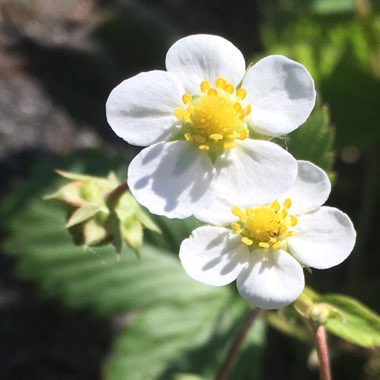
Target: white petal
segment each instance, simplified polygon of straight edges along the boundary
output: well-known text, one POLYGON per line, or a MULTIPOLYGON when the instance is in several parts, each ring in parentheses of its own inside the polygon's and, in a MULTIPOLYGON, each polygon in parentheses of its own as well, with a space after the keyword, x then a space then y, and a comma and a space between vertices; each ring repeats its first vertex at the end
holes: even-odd
POLYGON ((240 295, 250 303, 255 305, 263 309, 277 309, 288 305, 298 298, 304 287, 304 277, 301 265, 289 254, 282 250, 272 250, 258 249, 249 253, 250 261, 247 267, 242 270, 237 279, 237 287, 240 295))
POLYGON ((152 71, 148 72, 144 72, 124 81, 112 90, 107 101, 106 106, 107 120, 111 127, 117 135, 131 144, 141 146, 147 146, 156 142, 163 141, 176 133, 178 126, 178 121, 175 115, 175 109, 179 106, 183 106, 181 98, 185 91, 179 81, 172 75, 164 71, 152 71))
POLYGON ((228 284, 235 280, 248 259, 248 247, 241 243, 240 235, 235 234, 229 230, 221 227, 215 227, 205 226, 194 230, 191 236, 182 242, 179 256, 182 264, 185 270, 192 278, 208 285, 221 286, 228 284))
POLYGON ((205 209, 197 210, 194 214, 195 217, 201 221, 208 224, 220 226, 225 226, 239 219, 236 216, 232 214, 231 209, 231 205, 229 205, 224 201, 220 198, 216 197, 209 208, 205 209))
POLYGON ((224 155, 220 156, 215 163, 215 167, 218 171, 219 175, 217 185, 218 196, 228 204, 233 206, 248 207, 252 207, 268 203, 276 199, 288 190, 294 182, 297 172, 297 161, 287 152, 276 144, 266 141, 262 141, 249 139, 242 141, 235 141, 236 147, 230 150, 224 155))
POLYGON ((190 216, 199 208, 205 208, 210 207, 214 193, 213 187, 215 174, 210 160, 207 155, 183 141, 157 143, 144 149, 134 158, 130 164, 128 172, 128 182, 131 192, 139 203, 148 208, 151 213, 155 214, 164 215, 170 218, 184 218, 190 216))
POLYGON ((298 223, 295 229, 295 235, 288 239, 288 248, 295 258, 305 265, 318 269, 326 269, 337 265, 346 259, 351 252, 354 246, 356 237, 356 233, 352 223, 347 215, 335 208, 327 207, 321 207, 318 211, 298 217, 298 223))
POLYGON ((217 77, 223 77, 235 86, 240 82, 243 77, 245 70, 245 61, 243 55, 233 44, 221 37, 212 35, 203 35, 199 34, 186 37, 179 40, 171 46, 166 57, 166 67, 168 71, 176 76, 183 84, 187 92, 194 94, 199 92, 200 83, 204 80, 209 80, 213 86, 217 77))
POLYGON ((302 161, 298 161, 298 170, 296 179, 293 185, 286 194, 278 200, 282 202, 289 197, 293 203, 290 209, 290 215, 300 215, 317 209, 325 203, 331 191, 331 183, 325 171, 308 161, 302 161))
POLYGON ((270 136, 277 136, 286 134, 292 131, 305 122, 314 107, 316 95, 313 80, 304 66, 285 57, 274 55, 265 58, 256 63, 247 73, 243 80, 242 86, 247 90, 247 96, 246 101, 252 104, 252 112, 248 120, 249 124, 257 131, 262 134, 270 136))

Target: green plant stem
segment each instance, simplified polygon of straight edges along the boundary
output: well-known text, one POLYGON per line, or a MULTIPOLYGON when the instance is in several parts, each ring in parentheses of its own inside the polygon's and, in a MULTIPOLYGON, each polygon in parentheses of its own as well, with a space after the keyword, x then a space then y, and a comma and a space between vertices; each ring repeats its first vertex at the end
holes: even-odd
POLYGON ((249 330, 253 324, 260 315, 262 310, 257 308, 252 310, 251 310, 232 343, 216 375, 215 380, 225 380, 227 376, 233 362, 236 357, 247 334, 249 330))
POLYGON ((315 340, 316 348, 318 356, 319 363, 320 379, 323 380, 332 380, 331 370, 330 366, 329 353, 327 341, 327 336, 326 331, 323 325, 320 325, 315 328, 315 340))

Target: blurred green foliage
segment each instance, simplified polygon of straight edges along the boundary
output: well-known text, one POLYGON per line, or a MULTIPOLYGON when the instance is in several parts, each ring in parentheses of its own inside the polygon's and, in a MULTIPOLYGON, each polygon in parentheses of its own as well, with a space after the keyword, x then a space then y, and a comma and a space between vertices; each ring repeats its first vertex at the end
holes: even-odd
POLYGON ((268 53, 283 54, 304 64, 311 73, 321 94, 323 101, 329 105, 331 112, 331 120, 337 131, 336 147, 341 148, 351 145, 362 146, 374 143, 380 139, 380 129, 377 124, 380 117, 380 13, 356 13, 355 1, 293 1, 277 0, 270 3, 262 3, 262 7, 267 17, 262 27, 262 38, 268 53))

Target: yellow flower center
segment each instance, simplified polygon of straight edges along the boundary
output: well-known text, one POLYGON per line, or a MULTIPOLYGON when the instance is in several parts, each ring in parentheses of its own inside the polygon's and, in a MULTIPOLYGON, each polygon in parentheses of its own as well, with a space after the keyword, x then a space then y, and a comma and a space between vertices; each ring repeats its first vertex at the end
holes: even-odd
POLYGON ((243 140, 247 138, 249 134, 246 123, 244 121, 245 117, 249 115, 251 111, 251 106, 249 105, 243 108, 241 102, 246 96, 246 90, 242 88, 237 89, 223 78, 218 78, 215 83, 215 88, 211 88, 210 82, 206 80, 201 83, 200 87, 201 91, 201 95, 192 96, 186 93, 182 97, 184 108, 178 107, 175 111, 176 117, 184 123, 182 128, 183 138, 190 143, 195 144, 200 150, 207 151, 211 150, 214 153, 219 154, 225 149, 229 149, 234 147, 234 140, 239 139, 243 140))
POLYGON ((269 248, 276 249, 280 248, 288 237, 294 235, 294 231, 290 229, 298 223, 297 217, 289 215, 288 210, 291 205, 291 199, 286 199, 281 206, 277 200, 270 205, 253 208, 248 208, 244 210, 238 207, 232 207, 232 213, 239 218, 239 222, 233 223, 231 226, 234 232, 242 236, 241 240, 244 244, 253 248, 269 248))

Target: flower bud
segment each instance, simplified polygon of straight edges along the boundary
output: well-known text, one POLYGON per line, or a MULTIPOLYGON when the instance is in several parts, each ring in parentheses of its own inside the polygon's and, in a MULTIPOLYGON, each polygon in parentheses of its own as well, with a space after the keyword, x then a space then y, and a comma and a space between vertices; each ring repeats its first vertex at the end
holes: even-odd
POLYGON ((57 170, 58 174, 71 181, 52 194, 44 197, 44 199, 54 199, 62 201, 68 205, 68 214, 66 227, 72 235, 75 244, 86 248, 111 243, 115 246, 118 254, 121 250, 123 241, 138 254, 143 241, 143 227, 159 233, 159 228, 141 208, 130 193, 126 183, 121 183, 112 171, 106 178, 83 175, 57 170))

